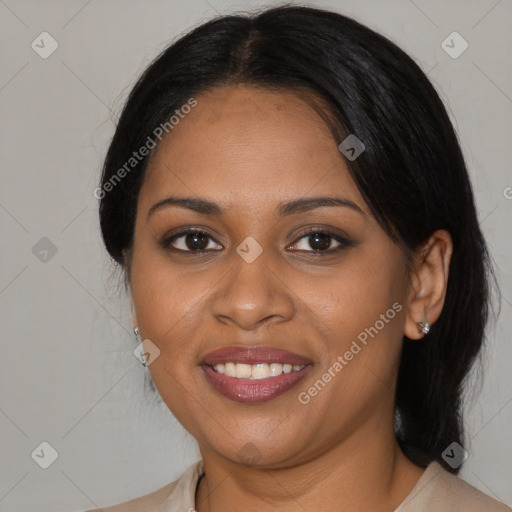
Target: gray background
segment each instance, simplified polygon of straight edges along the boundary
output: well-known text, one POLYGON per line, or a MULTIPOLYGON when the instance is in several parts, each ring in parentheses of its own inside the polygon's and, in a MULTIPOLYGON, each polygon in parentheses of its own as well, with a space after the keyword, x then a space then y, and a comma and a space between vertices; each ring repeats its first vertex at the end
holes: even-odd
MULTIPOLYGON (((101 163, 123 101, 138 75, 170 40, 215 15, 270 4, 255 1, 195 0, 132 2, 118 0, 32 1, 0 0, 1 74, 0 78, 1 158, 2 185, 0 199, 1 249, 0 300, 2 315, 0 390, 0 511, 76 511, 113 504, 151 491, 173 480, 199 456, 194 442, 162 405, 155 404, 144 386, 144 369, 132 352, 136 345, 131 329, 129 304, 101 244, 93 189, 97 186, 101 163), (58 451, 58 459, 45 471, 30 456, 43 440, 58 451), (30 46, 46 30, 60 45, 53 54, 44 60, 30 46), (49 242, 42 237, 47 237, 58 251, 53 256, 49 242)), ((415 58, 447 103, 461 140, 476 192, 480 220, 498 270, 503 297, 502 313, 496 326, 489 331, 490 340, 484 362, 486 375, 482 391, 466 405, 469 456, 461 475, 479 489, 512 505, 512 448, 510 440, 512 421, 512 347, 509 340, 512 327, 511 222, 512 206, 511 141, 512 79, 510 71, 512 8, 511 0, 448 1, 396 0, 380 2, 339 0, 309 3, 348 14, 392 39, 415 58), (444 51, 440 43, 455 30, 470 44, 456 60, 444 51)))

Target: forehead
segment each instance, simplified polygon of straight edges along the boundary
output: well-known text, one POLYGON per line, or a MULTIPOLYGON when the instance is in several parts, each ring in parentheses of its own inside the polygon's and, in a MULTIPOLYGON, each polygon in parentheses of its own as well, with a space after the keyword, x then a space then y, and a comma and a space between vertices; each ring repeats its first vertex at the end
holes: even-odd
POLYGON ((226 204, 237 201, 252 207, 261 206, 262 201, 274 203, 307 195, 326 195, 338 193, 357 201, 363 208, 363 201, 338 148, 338 143, 315 105, 291 91, 272 91, 241 85, 217 88, 196 97, 197 105, 179 121, 160 144, 151 160, 141 192, 141 199, 149 198, 156 200, 167 195, 179 194, 208 196, 226 204))

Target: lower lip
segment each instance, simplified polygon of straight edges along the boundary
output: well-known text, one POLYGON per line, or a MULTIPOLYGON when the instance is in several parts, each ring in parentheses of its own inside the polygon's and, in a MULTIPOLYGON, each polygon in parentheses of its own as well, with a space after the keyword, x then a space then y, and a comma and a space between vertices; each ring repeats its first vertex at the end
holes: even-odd
POLYGON ((229 377, 224 374, 220 374, 207 365, 200 365, 208 380, 216 390, 228 398, 234 401, 246 403, 260 403, 268 401, 286 392, 296 385, 311 369, 311 365, 307 365, 299 371, 293 371, 289 373, 263 379, 252 379, 229 377))

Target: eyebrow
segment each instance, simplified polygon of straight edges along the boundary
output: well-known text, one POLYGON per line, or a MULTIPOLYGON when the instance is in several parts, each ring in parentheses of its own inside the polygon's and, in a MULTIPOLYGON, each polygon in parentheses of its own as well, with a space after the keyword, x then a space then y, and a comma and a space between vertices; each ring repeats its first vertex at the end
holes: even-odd
MULTIPOLYGON (((280 217, 290 216, 290 215, 308 212, 314 209, 324 207, 346 207, 358 212, 364 216, 366 216, 365 212, 356 204, 352 201, 348 199, 335 197, 311 197, 307 198, 301 198, 287 202, 283 202, 279 203, 276 209, 276 214, 280 217)), ((156 212, 171 207, 177 207, 191 210, 204 215, 223 217, 225 212, 218 204, 203 198, 185 197, 182 198, 170 196, 155 203, 149 210, 147 215, 147 219, 156 212)))

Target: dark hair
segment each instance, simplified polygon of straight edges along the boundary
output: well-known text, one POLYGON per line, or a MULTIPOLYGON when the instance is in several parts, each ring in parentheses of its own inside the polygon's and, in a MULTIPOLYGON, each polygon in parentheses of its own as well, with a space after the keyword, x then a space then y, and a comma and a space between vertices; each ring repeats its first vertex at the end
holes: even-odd
POLYGON ((462 401, 463 383, 484 341, 491 297, 490 277, 494 275, 485 241, 478 224, 472 189, 458 140, 441 99, 419 66, 392 42, 350 18, 331 12, 309 7, 283 6, 251 14, 223 16, 203 24, 172 44, 156 58, 139 79, 128 98, 106 157, 101 182, 100 222, 105 246, 114 260, 124 266, 123 254, 131 248, 138 195, 151 154, 137 160, 134 171, 126 166, 135 151, 154 139, 156 128, 166 122, 175 111, 202 92, 222 85, 239 84, 309 93, 323 101, 339 143, 349 134, 355 134, 365 145, 365 152, 355 160, 347 162, 351 175, 380 225, 409 255, 437 229, 445 229, 451 234, 454 246, 444 308, 424 342, 404 342, 399 370, 396 397, 396 436, 404 452, 415 462, 423 466, 436 459, 454 474, 458 471, 445 464, 440 454, 454 441, 463 445, 462 401), (124 167, 122 180, 118 171, 124 167))

